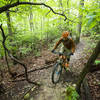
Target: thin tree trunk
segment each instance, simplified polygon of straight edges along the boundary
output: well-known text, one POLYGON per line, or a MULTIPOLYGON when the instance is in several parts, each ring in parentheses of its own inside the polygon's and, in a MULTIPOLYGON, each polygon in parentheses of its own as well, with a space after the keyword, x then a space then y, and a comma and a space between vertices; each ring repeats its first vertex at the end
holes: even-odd
MULTIPOLYGON (((59 0, 59 9, 61 13, 63 13, 63 9, 62 0, 59 0)), ((60 30, 61 28, 61 20, 62 20, 60 16, 59 25, 60 30)))
MULTIPOLYGON (((81 41, 80 40, 81 31, 82 27, 82 16, 83 16, 80 12, 80 10, 78 15, 79 19, 79 22, 77 26, 77 34, 78 32, 77 37, 77 42, 81 41)), ((79 6, 84 7, 84 0, 81 0, 79 6)))
POLYGON ((11 20, 10 16, 10 12, 8 11, 6 11, 7 23, 8 31, 11 36, 13 32, 12 33, 11 22, 10 18, 11 20))
MULTIPOLYGON (((45 19, 44 16, 41 16, 41 41, 43 38, 43 36, 44 24, 45 19)), ((41 1, 45 3, 45 0, 41 0, 41 1)), ((45 6, 41 6, 41 9, 45 8, 43 7, 45 6)))
MULTIPOLYGON (((3 39, 2 44, 4 49, 7 53, 10 58, 18 63, 23 66, 23 67, 25 71, 25 73, 26 79, 29 83, 34 84, 39 86, 39 84, 35 82, 30 81, 28 77, 27 68, 26 64, 23 63, 19 60, 14 57, 10 52, 6 46, 5 41, 6 43, 7 36, 6 36, 2 27, 2 25, 0 25, 1 33, 3 39)), ((15 74, 17 73, 12 73, 13 76, 17 75, 15 74)))
MULTIPOLYGON (((47 30, 46 35, 47 46, 48 46, 49 40, 49 34, 47 30)), ((46 27, 50 27, 49 26, 49 18, 47 19, 48 21, 48 23, 46 27)), ((47 29, 48 28, 46 28, 46 29, 47 29)))
POLYGON ((31 10, 30 13, 29 19, 30 25, 30 31, 33 32, 34 30, 33 18, 33 14, 31 10))
MULTIPOLYGON (((68 12, 68 17, 70 13, 69 10, 69 0, 67 0, 67 4, 68 12)), ((69 19, 67 22, 67 23, 69 27, 69 19)))
POLYGON ((76 89, 79 94, 80 92, 81 82, 82 84, 84 77, 85 79, 86 74, 91 71, 91 67, 96 59, 100 52, 100 41, 99 41, 96 46, 96 47, 93 52, 86 65, 80 74, 77 84, 76 89))
MULTIPOLYGON (((41 28, 41 34, 40 32, 41 36, 41 41, 42 39, 42 32, 43 26, 42 28, 43 20, 41 15, 40 20, 41 20, 41 24, 40 28, 41 26, 40 30, 41 28)), ((41 6, 41 10, 43 7, 44 6, 41 6)), ((40 0, 40 1, 41 1, 42 0, 40 0)))
MULTIPOLYGON (((34 30, 33 18, 32 7, 32 6, 30 6, 30 11, 29 18, 30 30, 32 33, 34 30)), ((33 3, 33 0, 29 0, 30 3, 32 1, 33 3)))

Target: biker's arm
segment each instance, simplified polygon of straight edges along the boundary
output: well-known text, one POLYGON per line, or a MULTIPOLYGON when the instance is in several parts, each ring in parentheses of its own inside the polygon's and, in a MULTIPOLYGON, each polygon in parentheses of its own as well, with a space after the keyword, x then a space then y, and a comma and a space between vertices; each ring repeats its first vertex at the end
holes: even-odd
POLYGON ((72 49, 71 50, 73 54, 75 51, 75 44, 73 40, 71 40, 72 42, 72 49))
POLYGON ((63 38, 61 37, 57 43, 56 41, 56 45, 55 45, 53 50, 54 50, 58 47, 61 42, 62 42, 63 38))

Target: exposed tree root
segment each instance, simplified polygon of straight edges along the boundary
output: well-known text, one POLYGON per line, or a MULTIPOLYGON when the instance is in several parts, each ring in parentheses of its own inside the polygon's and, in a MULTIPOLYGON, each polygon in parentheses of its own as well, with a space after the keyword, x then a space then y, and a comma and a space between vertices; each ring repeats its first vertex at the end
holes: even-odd
MULTIPOLYGON (((27 70, 27 66, 23 63, 21 62, 12 55, 8 49, 5 44, 5 42, 7 38, 7 35, 6 37, 3 29, 1 24, 0 27, 2 34, 1 32, 2 36, 3 39, 2 44, 5 52, 6 58, 8 53, 8 55, 13 61, 17 61, 16 62, 24 67, 26 79, 29 83, 34 84, 39 86, 41 84, 36 83, 38 82, 33 82, 29 80, 27 70), (7 54, 6 55, 6 53, 7 53, 7 54)), ((6 60, 8 68, 9 71, 9 67, 7 59, 6 60)), ((11 72, 10 70, 11 74, 13 73, 11 72)))
POLYGON ((94 62, 100 53, 100 40, 99 40, 94 50, 87 63, 84 68, 80 74, 77 84, 76 89, 79 94, 80 94, 80 90, 81 84, 83 81, 87 73, 91 71, 92 67, 92 66, 94 63, 94 62))
POLYGON ((94 72, 100 70, 100 64, 96 65, 92 65, 92 67, 90 71, 90 72, 94 72))
MULTIPOLYGON (((52 63, 52 64, 44 66, 44 67, 36 69, 32 69, 26 72, 29 73, 40 70, 49 69, 47 68, 53 67, 51 66, 55 63, 52 63)), ((18 75, 14 78, 20 77, 25 75, 25 73, 23 73, 18 75)))

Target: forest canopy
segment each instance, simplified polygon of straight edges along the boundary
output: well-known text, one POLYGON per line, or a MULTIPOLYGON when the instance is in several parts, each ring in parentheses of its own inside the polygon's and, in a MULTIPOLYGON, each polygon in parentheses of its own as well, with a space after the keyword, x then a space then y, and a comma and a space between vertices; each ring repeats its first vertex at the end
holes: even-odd
MULTIPOLYGON (((75 41, 79 41, 81 35, 90 35, 93 37, 98 39, 99 38, 100 26, 100 16, 99 1, 91 0, 66 0, 42 0, 0 0, 0 24, 3 24, 4 30, 7 36, 7 34, 9 34, 13 36, 9 36, 7 40, 7 44, 9 47, 9 49, 21 52, 22 54, 26 54, 28 51, 32 51, 33 47, 36 43, 37 42, 42 39, 51 39, 56 36, 59 37, 62 31, 66 30, 70 31, 72 36, 75 41), (8 41, 12 39, 12 43, 8 41), (28 45, 28 47, 26 50, 26 46, 24 45, 28 45), (13 45, 16 47, 12 48, 12 46, 13 45)), ((2 48, 1 47, 0 54, 1 58, 4 54, 2 50, 4 49, 2 48)), ((0 36, 0 40, 2 40, 1 34, 0 36)))
MULTIPOLYGON (((35 80, 38 74, 34 74, 30 75, 33 79, 30 80, 30 77, 28 77, 28 74, 32 72, 41 71, 39 70, 47 69, 46 70, 51 67, 57 59, 51 52, 53 47, 55 43, 60 38, 63 31, 67 31, 69 32, 72 39, 75 43, 76 47, 77 50, 78 47, 79 52, 76 51, 76 57, 75 55, 73 55, 75 60, 77 61, 75 63, 73 59, 72 63, 74 63, 73 66, 75 65, 74 69, 76 74, 82 70, 82 72, 80 73, 79 78, 76 84, 76 88, 70 87, 65 90, 70 91, 68 90, 72 91, 71 97, 70 95, 69 98, 74 97, 76 98, 80 96, 77 93, 81 92, 80 91, 81 83, 82 83, 84 79, 88 72, 91 72, 99 70, 100 68, 96 68, 99 66, 100 58, 96 60, 100 53, 100 1, 98 0, 0 0, 0 95, 2 92, 3 87, 2 84, 3 84, 8 86, 7 82, 6 75, 8 75, 7 78, 9 79, 12 77, 11 81, 21 81, 15 79, 18 77, 24 76, 26 78, 21 80, 22 81, 27 80, 29 84, 30 83, 40 86, 40 84, 36 81, 32 81, 35 80), (37 68, 38 64, 40 64, 40 68, 37 68), (83 71, 81 67, 81 66, 84 66, 83 71), (23 74, 23 69, 20 68, 24 67, 24 72, 23 74), (46 67, 41 67, 42 66, 43 66, 46 65, 46 67), (13 72, 14 69, 17 72, 13 72), (78 72, 77 69, 78 67, 79 67, 78 72), (18 75, 19 71, 21 73, 18 75), (36 76, 35 79, 34 78, 33 76, 36 76), (41 52, 44 51, 44 54, 41 52), (49 58, 49 61, 46 59, 49 58), (80 56, 79 58, 77 54, 80 56), (6 71, 6 74, 2 74, 5 73, 6 71), (79 44, 78 46, 76 45, 79 44), (86 63, 87 60, 87 65, 86 63), (33 68, 35 69, 30 69, 33 68)), ((49 71, 45 74, 48 76, 49 71)), ((42 75, 40 75, 40 79, 42 77, 43 79, 42 75)), ((68 97, 67 95, 66 98, 68 97)))

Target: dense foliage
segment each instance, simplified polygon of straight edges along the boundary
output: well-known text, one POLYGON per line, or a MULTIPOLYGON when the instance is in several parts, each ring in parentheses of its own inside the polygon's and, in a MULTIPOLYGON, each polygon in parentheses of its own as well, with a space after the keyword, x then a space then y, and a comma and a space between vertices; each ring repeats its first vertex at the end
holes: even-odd
MULTIPOLYGON (((4 49, 2 33, 3 33, 1 29, 0 31, 0 59, 4 58, 5 57, 8 69, 9 72, 11 73, 8 62, 7 61, 6 53, 10 53, 8 51, 13 55, 13 58, 19 58, 24 57, 28 55, 31 55, 40 56, 40 51, 45 48, 47 48, 51 49, 54 41, 60 37, 62 32, 66 30, 70 32, 73 39, 76 43, 79 42, 81 36, 85 36, 92 40, 91 47, 93 48, 97 42, 100 38, 100 4, 99 0, 0 0, 0 28, 1 28, 1 23, 5 34, 7 37, 5 44, 7 48, 6 51, 4 49), (5 10, 4 9, 14 4, 18 3, 21 2, 19 5, 17 5, 5 10), (66 20, 64 20, 65 18, 64 17, 66 16, 66 20), (25 2, 22 5, 21 3, 25 2), (35 4, 33 6, 32 3, 33 3, 35 4), (30 1, 31 3, 30 5, 29 3, 30 1), (1 10, 3 10, 5 11, 1 11, 1 10), (36 4, 38 3, 39 5, 36 4), (51 11, 50 9, 51 6, 51 11)), ((70 86, 66 88, 66 93, 65 100, 76 100, 80 97, 73 86, 70 86)), ((19 62, 20 65, 24 66, 26 73, 26 78, 28 81, 27 74, 27 68, 24 64, 19 62)), ((95 60, 95 64, 99 64, 100 62, 99 60, 95 60)), ((26 94, 25 98, 27 99, 30 95, 31 94, 26 94)), ((2 68, 2 65, 0 65, 0 72, 2 68)), ((90 48, 87 52, 88 54, 88 51, 91 52, 90 48)), ((14 60, 13 64, 17 62, 14 60)), ((86 74, 86 71, 82 72, 86 74)), ((84 77, 86 76, 83 73, 84 77)), ((89 65, 85 66, 88 67, 88 66, 89 65)), ((11 75, 14 76, 14 74, 11 75)))
POLYGON ((79 96, 75 89, 76 88, 72 86, 68 86, 66 89, 66 93, 65 100, 78 100, 79 98, 79 96))
MULTIPOLYGON (((81 34, 88 35, 92 37, 90 38, 100 39, 100 16, 99 1, 93 0, 85 0, 84 2, 84 6, 81 6, 79 2, 81 1, 79 0, 55 0, 48 0, 44 1, 38 0, 19 0, 19 1, 23 2, 33 2, 40 3, 42 2, 52 7, 55 11, 55 12, 64 13, 67 17, 68 18, 65 22, 64 19, 62 16, 56 15, 53 13, 47 8, 43 6, 35 5, 20 5, 12 8, 8 10, 9 15, 7 15, 7 12, 4 12, 0 14, 0 23, 3 24, 3 29, 4 27, 5 34, 10 34, 6 42, 7 47, 15 54, 17 53, 26 54, 30 52, 35 53, 41 49, 41 45, 43 45, 56 37, 58 37, 60 36, 62 31, 65 30, 66 30, 70 31, 74 39, 76 39, 77 35, 77 25, 79 21, 78 13, 79 15, 79 13, 83 15, 82 21, 82 25, 81 34)), ((18 1, 18 0, 0 0, 0 7, 2 7, 8 4, 12 4, 18 1)), ((1 46, 0 53, 0 57, 3 57, 4 55, 2 44, 0 42, 0 48, 1 46)), ((0 40, 2 40, 1 34, 0 36, 0 40)))

